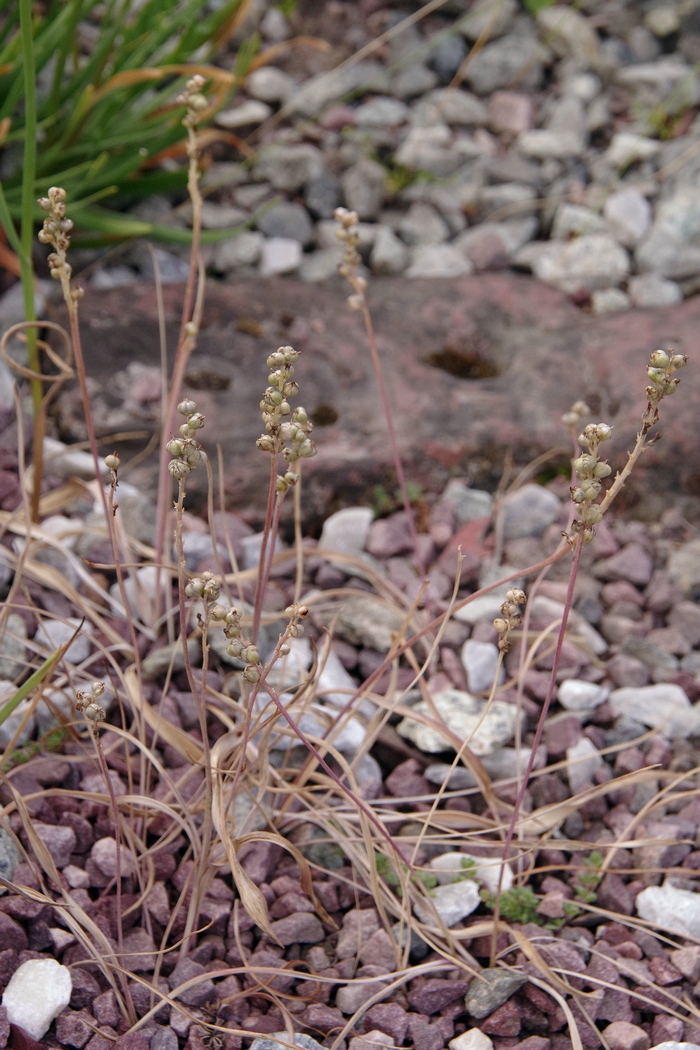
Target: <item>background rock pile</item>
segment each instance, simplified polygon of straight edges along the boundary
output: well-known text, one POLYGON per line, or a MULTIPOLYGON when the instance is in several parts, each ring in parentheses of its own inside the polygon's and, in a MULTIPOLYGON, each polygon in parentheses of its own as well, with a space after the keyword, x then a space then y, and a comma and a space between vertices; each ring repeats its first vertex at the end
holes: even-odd
MULTIPOLYGON (((333 209, 341 204, 359 212, 364 260, 374 274, 438 277, 511 267, 531 273, 603 312, 670 304, 696 292, 700 273, 700 127, 696 117, 700 86, 695 64, 700 56, 700 5, 694 0, 658 4, 619 0, 589 0, 574 7, 549 6, 531 16, 516 0, 451 1, 400 32, 393 32, 419 6, 332 0, 300 4, 289 20, 271 7, 259 23, 265 45, 279 43, 301 32, 330 40, 330 53, 295 48, 247 76, 245 87, 215 121, 250 142, 256 154, 244 163, 221 155, 206 171, 204 225, 212 230, 246 225, 244 232, 207 249, 210 272, 220 275, 296 273, 309 282, 332 277, 341 256, 332 221, 333 209), (387 41, 357 62, 357 52, 383 33, 387 41)), ((186 224, 188 209, 165 198, 151 198, 134 209, 140 216, 186 224)), ((135 278, 132 270, 121 265, 95 277, 102 286, 135 278)), ((166 254, 162 259, 167 277, 180 278, 181 266, 166 254)), ((149 265, 138 251, 130 261, 149 265)))

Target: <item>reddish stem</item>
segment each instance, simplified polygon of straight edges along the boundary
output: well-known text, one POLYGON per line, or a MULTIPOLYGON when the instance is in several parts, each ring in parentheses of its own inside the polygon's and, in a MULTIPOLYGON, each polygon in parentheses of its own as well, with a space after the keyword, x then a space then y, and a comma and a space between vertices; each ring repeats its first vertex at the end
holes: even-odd
POLYGON ((530 752, 517 793, 510 822, 504 843, 494 910, 494 927, 492 937, 491 966, 495 965, 495 960, 500 903, 500 896, 504 867, 508 861, 516 825, 524 797, 534 765, 537 750, 541 740, 547 715, 553 698, 557 682, 556 678, 560 662, 562 649, 565 638, 583 546, 583 535, 580 531, 576 536, 573 557, 551 673, 547 690, 538 721, 530 752))
POLYGON ((418 539, 415 524, 415 518, 408 494, 405 476, 388 396, 381 366, 373 323, 364 293, 361 291, 362 307, 362 313, 367 335, 370 352, 379 394, 387 426, 394 464, 405 513, 406 513, 415 557, 419 556, 418 539))
POLYGON ((276 535, 275 521, 279 515, 276 487, 277 473, 277 453, 272 453, 266 513, 258 565, 258 570, 251 637, 251 641, 256 645, 261 620, 264 597, 269 575, 269 570, 267 553, 270 546, 274 555, 276 535))

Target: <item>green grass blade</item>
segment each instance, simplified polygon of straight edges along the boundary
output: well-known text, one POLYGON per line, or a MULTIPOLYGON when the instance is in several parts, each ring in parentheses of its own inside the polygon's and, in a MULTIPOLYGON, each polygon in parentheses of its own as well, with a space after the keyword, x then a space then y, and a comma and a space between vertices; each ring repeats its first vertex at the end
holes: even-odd
MULTIPOLYGON (((34 184, 36 165, 36 106, 35 83, 36 78, 33 43, 32 6, 31 0, 20 0, 20 18, 24 75, 25 138, 23 155, 22 208, 20 235, 22 250, 20 257, 21 278, 25 317, 27 321, 35 320, 34 279, 32 264, 32 245, 34 233, 34 184)), ((40 372, 36 329, 30 326, 26 331, 27 356, 29 368, 36 373, 40 372)), ((31 394, 35 421, 42 410, 42 388, 39 380, 31 380, 31 394)))
POLYGON ((63 657, 68 648, 77 636, 82 627, 78 627, 72 637, 57 650, 49 656, 25 682, 19 687, 15 693, 0 709, 0 726, 10 716, 19 705, 43 680, 52 669, 63 657))

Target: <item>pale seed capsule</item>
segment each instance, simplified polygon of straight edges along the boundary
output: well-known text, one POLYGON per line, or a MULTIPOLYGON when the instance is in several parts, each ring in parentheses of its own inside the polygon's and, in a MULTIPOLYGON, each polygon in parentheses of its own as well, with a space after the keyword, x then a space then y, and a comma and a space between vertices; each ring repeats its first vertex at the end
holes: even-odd
POLYGON ((189 96, 188 103, 189 107, 197 112, 202 112, 207 108, 208 102, 205 95, 199 94, 194 94, 189 96))
POLYGON ((183 399, 177 406, 177 412, 186 416, 190 415, 196 411, 197 405, 190 399, 183 399))
POLYGON ((592 504, 583 509, 582 516, 583 524, 592 525, 599 523, 602 519, 603 515, 600 507, 596 504, 592 504))
POLYGON ((662 369, 666 369, 672 360, 664 350, 657 350, 650 355, 650 365, 655 368, 662 369))
POLYGON ((583 454, 576 459, 573 464, 575 472, 579 477, 583 477, 589 474, 593 471, 598 461, 594 455, 588 454, 583 454))
POLYGON ((252 664, 256 664, 260 662, 260 655, 256 646, 250 643, 243 651, 241 655, 243 660, 247 663, 252 664))
POLYGON ((188 464, 180 460, 171 460, 168 465, 168 470, 171 476, 176 480, 184 480, 190 472, 191 469, 188 464))
POLYGON ((600 491, 601 487, 600 482, 594 479, 587 479, 581 486, 585 495, 586 500, 591 500, 596 498, 600 491))
POLYGON ((113 453, 106 456, 104 461, 106 466, 111 470, 117 470, 120 465, 120 458, 117 453, 113 453))

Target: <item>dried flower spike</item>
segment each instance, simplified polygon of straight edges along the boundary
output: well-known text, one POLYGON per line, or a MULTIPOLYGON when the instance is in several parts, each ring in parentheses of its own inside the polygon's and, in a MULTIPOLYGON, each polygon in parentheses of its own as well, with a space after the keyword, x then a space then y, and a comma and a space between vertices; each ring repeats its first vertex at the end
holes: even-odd
POLYGON ((647 374, 650 384, 646 389, 648 401, 647 409, 642 418, 643 426, 646 433, 658 420, 658 404, 665 397, 674 393, 681 380, 673 374, 687 364, 688 356, 676 354, 670 347, 667 351, 659 350, 651 354, 647 374))
POLYGON ((92 682, 89 691, 82 690, 77 690, 75 706, 77 711, 83 713, 88 720, 95 723, 103 722, 106 717, 106 713, 104 709, 97 701, 104 693, 105 689, 104 683, 100 681, 92 682))
POLYGON ((501 616, 494 619, 493 625, 499 636, 498 643, 499 651, 504 653, 509 651, 510 647, 509 635, 512 630, 520 626, 522 621, 518 610, 520 606, 525 604, 527 599, 525 594, 520 588, 510 588, 506 593, 505 601, 501 604, 500 609, 501 616))
POLYGON ((187 111, 182 123, 186 128, 195 128, 202 118, 202 114, 207 108, 209 104, 207 98, 202 92, 207 80, 202 76, 197 74, 187 81, 185 91, 178 95, 176 101, 180 104, 185 106, 187 111))
MULTIPOLYGON (((283 346, 268 357, 266 362, 270 372, 268 379, 269 384, 260 403, 261 412, 266 432, 256 442, 258 448, 274 455, 280 454, 287 463, 291 464, 302 458, 310 458, 316 454, 317 449, 310 437, 313 427, 304 408, 300 406, 292 411, 288 400, 299 392, 298 384, 293 380, 294 370, 293 365, 298 359, 299 353, 290 346, 283 346), (291 415, 291 421, 286 421, 283 417, 291 415)), ((277 476, 276 487, 281 494, 294 485, 299 477, 293 470, 277 476)))
POLYGON ((171 439, 166 445, 167 450, 173 458, 168 464, 168 471, 173 478, 179 481, 184 480, 191 471, 201 460, 203 453, 202 445, 195 439, 196 432, 204 426, 205 420, 204 415, 198 412, 196 404, 191 399, 184 399, 177 406, 178 412, 186 417, 186 422, 179 427, 179 437, 171 439))
POLYGON ((83 289, 77 287, 71 290, 69 284, 72 273, 72 268, 65 258, 70 245, 70 233, 73 228, 73 223, 66 215, 65 201, 66 197, 65 190, 59 187, 50 187, 47 197, 39 199, 38 203, 42 210, 49 213, 37 237, 41 243, 49 244, 55 249, 48 257, 51 278, 61 281, 66 301, 75 303, 84 296, 83 289))
POLYGON ((612 469, 608 463, 599 459, 598 450, 600 444, 611 437, 613 427, 604 423, 589 423, 578 437, 578 443, 586 450, 573 461, 573 469, 579 483, 571 488, 571 497, 579 510, 580 520, 573 523, 572 527, 574 531, 583 533, 583 543, 589 542, 594 537, 594 526, 602 520, 603 512, 600 506, 593 502, 601 492, 603 479, 611 474, 612 469))

